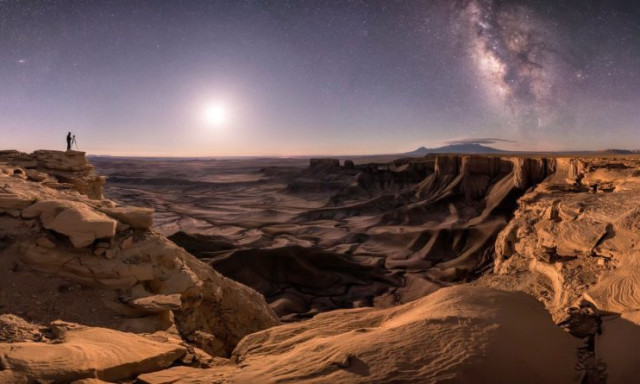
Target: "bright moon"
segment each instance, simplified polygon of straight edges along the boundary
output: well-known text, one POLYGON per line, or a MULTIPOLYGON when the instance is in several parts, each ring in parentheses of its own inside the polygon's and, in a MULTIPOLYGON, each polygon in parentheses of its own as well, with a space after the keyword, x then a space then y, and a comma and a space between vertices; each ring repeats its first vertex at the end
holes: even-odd
POLYGON ((220 126, 227 122, 228 118, 227 110, 224 105, 220 104, 211 104, 205 108, 204 118, 207 123, 211 125, 220 126))

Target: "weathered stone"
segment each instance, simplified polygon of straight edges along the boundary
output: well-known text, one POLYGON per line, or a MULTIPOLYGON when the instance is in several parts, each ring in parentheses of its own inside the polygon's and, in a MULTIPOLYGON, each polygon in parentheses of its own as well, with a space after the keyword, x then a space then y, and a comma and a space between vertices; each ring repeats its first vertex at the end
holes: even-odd
POLYGON ((133 238, 131 237, 127 237, 122 241, 121 246, 122 249, 126 249, 130 248, 133 244, 133 238))
POLYGON ((37 239, 36 244, 41 247, 50 249, 54 249, 56 246, 56 244, 52 241, 46 237, 42 237, 37 239))
POLYGON ((31 169, 27 169, 26 171, 26 175, 28 179, 36 182, 40 182, 44 181, 48 179, 48 177, 46 173, 41 172, 31 169))
POLYGON ((154 371, 168 367, 186 353, 186 348, 175 345, 155 342, 140 336, 102 328, 91 328, 60 322, 55 325, 62 343, 55 344, 41 343, 24 343, 0 344, 0 358, 3 362, 5 369, 25 376, 30 381, 41 381, 68 382, 88 378, 97 378, 108 381, 116 381, 134 378, 138 374, 154 371))
POLYGON ((29 218, 40 217, 44 227, 69 236, 72 243, 76 248, 87 246, 93 243, 96 239, 113 237, 115 235, 116 221, 99 212, 94 211, 85 204, 67 201, 55 200, 47 200, 45 201, 39 201, 23 211, 23 216, 29 218))
POLYGON ((86 161, 84 152, 72 151, 38 150, 32 153, 39 167, 49 170, 66 171, 84 171, 93 168, 86 161))
POLYGON ((33 204, 35 199, 31 196, 24 194, 24 195, 7 192, 0 192, 0 209, 9 210, 19 209, 23 209, 33 204))
POLYGON ((173 294, 171 295, 155 295, 139 298, 133 300, 127 303, 134 307, 139 308, 152 313, 165 311, 170 310, 177 310, 181 309, 182 305, 181 301, 180 294, 173 294))
POLYGON ((146 229, 151 227, 153 223, 153 218, 154 210, 150 208, 134 207, 117 207, 115 208, 103 208, 102 210, 108 215, 124 223, 129 225, 133 228, 140 229, 146 229))
POLYGON ((105 253, 105 257, 108 259, 114 259, 118 254, 118 250, 114 249, 107 249, 105 253))

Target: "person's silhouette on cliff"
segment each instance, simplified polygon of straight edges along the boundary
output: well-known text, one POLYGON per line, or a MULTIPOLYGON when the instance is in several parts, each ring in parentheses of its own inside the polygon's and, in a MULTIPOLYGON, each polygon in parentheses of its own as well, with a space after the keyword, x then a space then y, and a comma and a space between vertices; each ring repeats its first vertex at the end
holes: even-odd
POLYGON ((67 151, 69 151, 71 150, 72 140, 72 136, 71 132, 68 132, 66 139, 67 143, 67 151))

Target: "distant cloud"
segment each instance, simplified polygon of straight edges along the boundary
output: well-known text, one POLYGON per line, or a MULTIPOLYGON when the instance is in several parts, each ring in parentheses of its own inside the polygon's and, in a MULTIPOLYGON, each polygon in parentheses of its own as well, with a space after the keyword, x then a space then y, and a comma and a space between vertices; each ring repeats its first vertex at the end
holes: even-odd
POLYGON ((470 138, 466 139, 456 139, 443 142, 447 145, 455 145, 476 144, 485 144, 510 143, 516 143, 517 141, 503 139, 495 138, 470 138))

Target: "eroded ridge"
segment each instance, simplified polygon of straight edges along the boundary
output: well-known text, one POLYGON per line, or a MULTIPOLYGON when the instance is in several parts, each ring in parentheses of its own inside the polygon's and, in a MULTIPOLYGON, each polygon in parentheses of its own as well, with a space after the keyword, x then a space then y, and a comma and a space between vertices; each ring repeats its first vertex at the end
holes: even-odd
POLYGON ((154 206, 157 211, 156 229, 227 276, 250 286, 262 293, 283 320, 295 320, 333 309, 369 306, 385 307, 412 301, 451 283, 472 280, 491 263, 495 240, 517 207, 516 200, 530 187, 541 181, 555 170, 555 160, 543 157, 478 156, 474 155, 438 155, 421 158, 407 158, 385 163, 356 164, 335 159, 311 159, 308 165, 298 161, 257 160, 251 164, 245 160, 205 161, 158 161, 149 172, 148 161, 96 159, 99 169, 111 176, 108 194, 116 198, 154 206), (235 174, 237 181, 230 181, 235 174))
POLYGON ((37 322, 48 322, 58 319, 141 333, 169 331, 191 341, 213 355, 226 356, 246 334, 278 324, 277 319, 260 294, 249 288, 224 277, 162 236, 150 230, 153 219, 153 209, 119 206, 114 202, 102 198, 101 184, 88 188, 96 193, 91 196, 84 195, 85 189, 76 187, 88 180, 105 180, 92 174, 92 168, 79 152, 38 151, 31 155, 3 151, 0 166, 0 271, 2 312, 13 312, 37 322))
POLYGON ((606 376, 610 382, 628 382, 635 373, 636 355, 625 347, 640 334, 637 312, 640 308, 638 230, 640 226, 637 206, 640 201, 640 160, 636 157, 610 157, 603 158, 558 158, 556 173, 521 198, 514 217, 500 234, 496 243, 496 259, 493 273, 481 277, 477 284, 505 289, 519 290, 529 293, 545 304, 556 322, 565 325, 579 336, 590 339, 592 357, 599 359, 592 362, 602 379, 606 376), (624 340, 623 331, 629 339, 624 340))
MULTIPOLYGON (((264 201, 247 204, 249 192, 238 193, 240 202, 226 213, 187 212, 184 205, 171 209, 195 216, 175 223, 172 239, 195 253, 204 263, 162 235, 168 223, 151 208, 127 207, 102 197, 103 177, 95 175, 82 154, 45 151, 30 155, 4 151, 0 173, 0 382, 119 382, 136 380, 143 383, 312 382, 376 382, 409 381, 613 383, 633 381, 636 376, 636 339, 640 340, 636 254, 640 160, 633 157, 581 158, 473 156, 441 156, 372 165, 315 161, 311 167, 292 169, 265 168, 259 171, 264 201), (255 290, 221 275, 210 266, 253 286, 255 290), (91 193, 81 185, 88 180, 100 180, 91 193), (263 212, 249 219, 239 220, 238 212, 263 212), (294 322, 280 326, 278 316, 294 322), (77 187, 73 177, 85 180, 77 187)), ((189 185, 207 196, 215 188, 189 185)), ((239 186, 224 185, 225 193, 239 186)))

